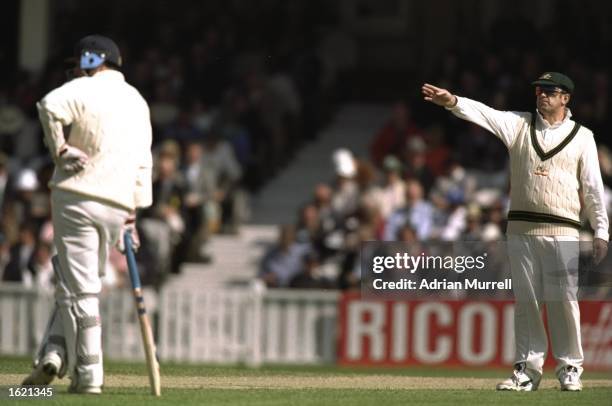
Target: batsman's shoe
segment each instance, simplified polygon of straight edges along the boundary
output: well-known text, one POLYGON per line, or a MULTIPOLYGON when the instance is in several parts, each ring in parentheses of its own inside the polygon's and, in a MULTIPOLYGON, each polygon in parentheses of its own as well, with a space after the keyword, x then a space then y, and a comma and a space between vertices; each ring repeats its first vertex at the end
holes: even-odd
POLYGON ((61 357, 55 352, 50 352, 44 356, 34 368, 30 374, 30 375, 25 378, 22 384, 27 386, 34 385, 46 385, 50 384, 60 371, 62 364, 61 357))
POLYGON ((525 371, 526 367, 525 363, 520 363, 515 365, 515 368, 511 377, 497 384, 496 389, 500 391, 536 391, 538 388, 541 379, 533 380, 525 371))
POLYGON ((68 390, 69 393, 80 394, 91 394, 98 395, 102 393, 102 388, 99 386, 84 386, 76 384, 74 382, 69 385, 68 390))
POLYGON ((577 368, 573 366, 566 366, 560 374, 559 379, 561 386, 561 391, 572 391, 576 392, 582 390, 582 384, 578 372, 577 368))

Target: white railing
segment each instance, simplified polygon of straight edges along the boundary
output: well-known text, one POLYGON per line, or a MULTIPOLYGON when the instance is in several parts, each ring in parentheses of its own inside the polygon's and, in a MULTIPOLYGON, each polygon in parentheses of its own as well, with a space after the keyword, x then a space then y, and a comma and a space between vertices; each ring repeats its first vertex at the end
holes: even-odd
POLYGON ((38 291, 24 288, 19 284, 0 284, 0 353, 7 354, 22 355, 30 353, 35 348, 42 338, 53 302, 52 296, 38 291))
POLYGON ((183 288, 171 288, 163 290, 160 295, 158 349, 161 360, 196 362, 245 362, 255 364, 260 362, 255 346, 258 329, 257 325, 261 312, 261 300, 256 291, 250 289, 228 288, 215 289, 187 290, 183 288))
MULTIPOLYGON (((267 290, 258 283, 245 287, 166 287, 158 295, 146 291, 145 302, 153 322, 160 361, 228 363, 244 363, 255 366, 264 363, 290 363, 313 364, 334 362, 336 354, 335 345, 338 293, 333 291, 267 290)), ((25 355, 34 353, 42 337, 53 301, 50 294, 0 283, 0 354, 25 355)), ((111 359, 140 360, 144 358, 139 328, 130 291, 120 290, 103 294, 100 301, 103 324, 103 345, 105 356, 111 359)))
POLYGON ((295 363, 306 364, 334 362, 336 357, 336 329, 339 292, 330 291, 293 290, 271 290, 266 292, 263 298, 262 331, 261 357, 263 362, 278 363, 295 363))
MULTIPOLYGON (((53 293, 25 288, 19 284, 3 283, 0 287, 0 353, 11 355, 27 355, 34 354, 43 337, 47 322, 54 304, 53 293)), ((103 326, 103 348, 106 356, 113 359, 123 359, 128 360, 143 359, 144 354, 138 321, 134 310, 133 297, 127 290, 105 292, 101 297, 100 303, 103 326)), ((155 311, 154 293, 145 289, 145 300, 150 311, 155 311)))
MULTIPOLYGON (((144 353, 139 322, 136 314, 133 295, 128 290, 112 290, 101 295, 100 302, 100 308, 103 327, 102 343, 105 356, 112 359, 133 360, 144 360, 144 353)), ((156 312, 156 294, 152 289, 144 288, 143 294, 147 310, 153 319, 156 312)))

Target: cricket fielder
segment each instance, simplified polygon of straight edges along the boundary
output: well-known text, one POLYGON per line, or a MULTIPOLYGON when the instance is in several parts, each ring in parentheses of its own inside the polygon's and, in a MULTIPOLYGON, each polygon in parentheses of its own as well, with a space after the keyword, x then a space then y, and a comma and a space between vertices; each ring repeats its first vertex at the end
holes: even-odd
POLYGON ((37 105, 46 144, 55 163, 55 172, 50 182, 54 239, 58 254, 53 261, 56 280, 55 306, 32 373, 25 379, 23 384, 36 385, 48 385, 56 376, 62 377, 67 373, 71 380, 69 392, 101 394, 103 378, 100 317, 98 296, 101 290, 101 277, 105 268, 110 246, 116 244, 122 249, 123 231, 131 231, 137 244, 135 229, 135 209, 152 205, 152 162, 151 147, 152 137, 148 104, 136 89, 125 82, 123 74, 118 70, 122 64, 119 48, 110 38, 92 34, 80 40, 76 46, 77 68, 81 75, 47 94, 37 105), (63 131, 66 127, 70 127, 67 139, 63 131))
POLYGON ((574 83, 566 75, 556 72, 546 72, 535 81, 536 112, 504 112, 493 109, 481 103, 451 94, 448 90, 425 84, 421 88, 425 99, 446 108, 458 117, 475 123, 496 135, 508 147, 511 167, 511 201, 507 227, 509 256, 515 299, 514 321, 516 346, 514 371, 511 377, 497 385, 497 390, 528 391, 538 390, 548 343, 545 329, 540 312, 541 306, 545 303, 553 356, 557 362, 556 372, 562 390, 579 391, 583 388, 580 379, 584 357, 581 342, 579 309, 577 300, 580 212, 584 210, 594 231, 593 252, 594 262, 598 263, 607 255, 609 223, 604 202, 604 189, 600 171, 596 146, 592 132, 574 121, 567 105, 574 90, 574 83))

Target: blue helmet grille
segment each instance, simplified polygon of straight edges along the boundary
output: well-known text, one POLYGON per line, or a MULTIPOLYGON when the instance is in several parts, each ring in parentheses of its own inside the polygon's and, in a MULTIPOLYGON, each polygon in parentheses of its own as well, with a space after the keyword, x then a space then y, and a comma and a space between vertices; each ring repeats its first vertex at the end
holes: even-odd
POLYGON ((106 56, 105 52, 100 54, 90 51, 85 51, 81 54, 80 63, 80 69, 93 69, 98 67, 105 62, 106 56))

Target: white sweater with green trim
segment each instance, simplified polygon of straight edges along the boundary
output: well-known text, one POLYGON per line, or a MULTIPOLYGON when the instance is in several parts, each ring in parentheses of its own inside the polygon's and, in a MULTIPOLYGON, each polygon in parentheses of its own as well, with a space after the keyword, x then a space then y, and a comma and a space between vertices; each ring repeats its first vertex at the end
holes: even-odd
POLYGON ((596 237, 607 241, 609 224, 604 202, 604 190, 599 165, 596 146, 592 132, 584 126, 580 126, 574 137, 569 137, 577 124, 571 119, 571 112, 567 108, 565 120, 550 126, 538 113, 535 118, 535 130, 530 131, 534 113, 498 111, 478 102, 459 96, 457 105, 449 109, 458 117, 478 124, 499 137, 509 150, 511 167, 511 202, 507 234, 549 235, 554 236, 578 236, 578 226, 581 210, 585 210, 596 237))

